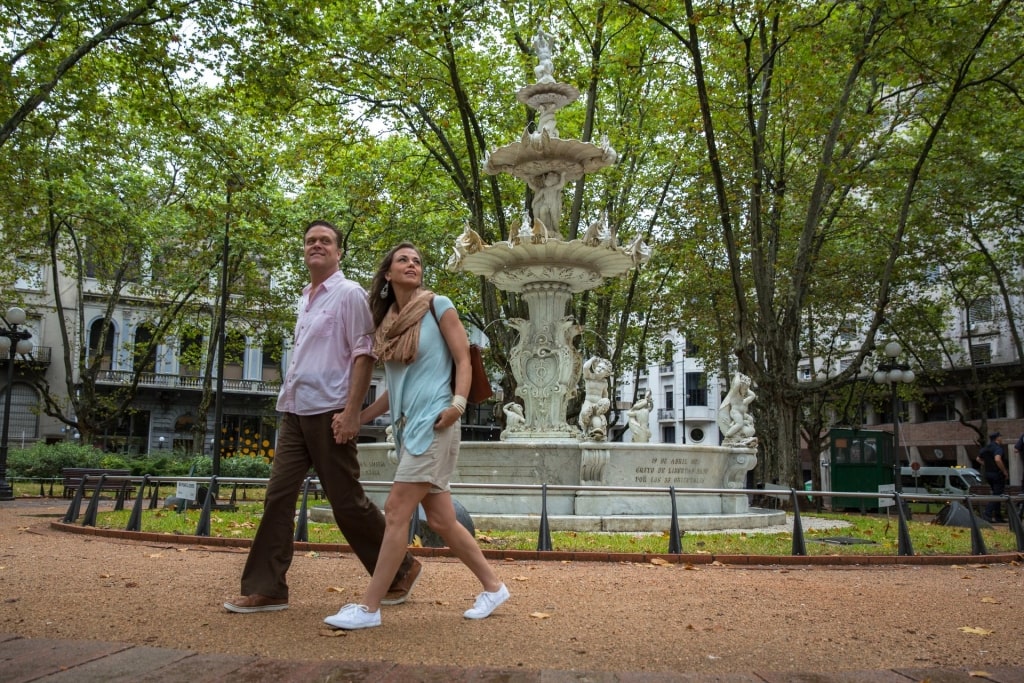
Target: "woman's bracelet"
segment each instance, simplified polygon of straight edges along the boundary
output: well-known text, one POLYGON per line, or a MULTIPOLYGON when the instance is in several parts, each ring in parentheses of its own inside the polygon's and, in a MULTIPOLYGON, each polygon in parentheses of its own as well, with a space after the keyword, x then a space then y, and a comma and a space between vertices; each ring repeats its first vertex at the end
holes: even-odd
POLYGON ((467 407, 467 400, 464 396, 454 395, 452 399, 451 406, 457 410, 460 415, 464 414, 467 407))

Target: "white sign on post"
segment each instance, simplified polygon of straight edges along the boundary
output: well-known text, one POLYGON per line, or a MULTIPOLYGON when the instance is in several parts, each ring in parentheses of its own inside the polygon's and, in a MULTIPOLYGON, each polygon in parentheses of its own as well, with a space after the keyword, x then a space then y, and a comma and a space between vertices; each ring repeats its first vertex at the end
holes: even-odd
POLYGON ((176 498, 192 501, 195 501, 197 497, 198 483, 196 482, 177 482, 176 489, 176 498))
MULTIPOLYGON (((878 499, 878 508, 890 507, 894 505, 896 501, 892 498, 887 497, 878 499)), ((878 490, 879 493, 895 493, 895 484, 888 484, 884 485, 879 485, 878 490)))

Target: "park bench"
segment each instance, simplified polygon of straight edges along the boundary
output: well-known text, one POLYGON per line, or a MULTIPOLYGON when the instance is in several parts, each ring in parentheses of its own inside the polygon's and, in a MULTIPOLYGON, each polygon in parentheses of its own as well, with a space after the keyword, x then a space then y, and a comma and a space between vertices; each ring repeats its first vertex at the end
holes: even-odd
MULTIPOLYGON (((93 491, 101 476, 114 477, 124 477, 131 476, 131 471, 126 469, 84 468, 66 467, 62 469, 63 485, 63 497, 68 498, 72 497, 83 479, 87 477, 84 493, 89 494, 93 491)), ((112 480, 104 479, 100 488, 101 492, 107 491, 117 493, 124 490, 126 499, 131 497, 132 488, 127 480, 112 480)))

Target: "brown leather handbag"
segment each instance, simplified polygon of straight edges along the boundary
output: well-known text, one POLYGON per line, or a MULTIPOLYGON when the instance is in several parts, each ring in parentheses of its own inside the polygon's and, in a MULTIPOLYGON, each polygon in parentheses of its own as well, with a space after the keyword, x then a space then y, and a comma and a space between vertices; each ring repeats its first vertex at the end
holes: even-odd
MULTIPOLYGON (((468 403, 478 404, 484 402, 494 394, 482 358, 482 348, 476 344, 470 344, 471 381, 468 393, 466 398, 468 403)), ((435 321, 439 326, 439 321, 431 298, 430 308, 435 321)), ((451 378, 451 385, 454 394, 455 380, 455 368, 453 363, 451 378)))

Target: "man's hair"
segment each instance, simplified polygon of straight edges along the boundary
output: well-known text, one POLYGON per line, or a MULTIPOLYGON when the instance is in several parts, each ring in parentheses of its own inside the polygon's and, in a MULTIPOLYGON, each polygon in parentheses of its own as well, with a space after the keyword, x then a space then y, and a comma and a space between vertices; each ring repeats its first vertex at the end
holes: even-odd
POLYGON ((336 245, 340 249, 342 248, 343 236, 340 230, 333 224, 325 220, 314 220, 305 227, 303 235, 304 238, 313 227, 326 227, 334 232, 336 245))

